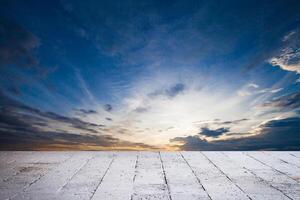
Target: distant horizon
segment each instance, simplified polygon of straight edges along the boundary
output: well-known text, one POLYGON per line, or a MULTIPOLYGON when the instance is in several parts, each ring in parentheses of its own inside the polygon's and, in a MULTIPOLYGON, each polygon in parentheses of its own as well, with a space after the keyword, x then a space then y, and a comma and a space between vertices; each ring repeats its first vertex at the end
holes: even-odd
POLYGON ((25 1, 5 0, 0 5, 0 150, 105 150, 196 151, 214 150, 218 151, 285 150, 300 150, 300 1, 294 0, 256 1, 167 1, 93 1, 65 0, 43 1, 31 0, 25 1))

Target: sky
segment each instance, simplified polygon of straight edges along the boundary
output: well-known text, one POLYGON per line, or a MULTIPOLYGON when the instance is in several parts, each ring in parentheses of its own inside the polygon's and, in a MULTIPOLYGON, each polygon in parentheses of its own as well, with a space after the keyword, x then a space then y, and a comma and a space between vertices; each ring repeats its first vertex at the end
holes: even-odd
POLYGON ((0 7, 0 150, 300 150, 300 2, 296 0, 250 1, 216 1, 176 1, 146 1, 124 0, 120 1, 86 0, 53 0, 49 1, 19 0, 2 0, 0 7))

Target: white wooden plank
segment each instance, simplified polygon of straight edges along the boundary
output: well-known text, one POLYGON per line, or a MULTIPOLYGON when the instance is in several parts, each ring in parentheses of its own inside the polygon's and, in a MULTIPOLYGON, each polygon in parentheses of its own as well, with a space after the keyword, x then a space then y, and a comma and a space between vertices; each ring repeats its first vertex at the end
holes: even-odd
POLYGON ((0 151, 0 166, 4 164, 6 164, 5 161, 9 156, 8 153, 9 155, 9 151, 0 151))
POLYGON ((92 196, 98 185, 99 184, 113 161, 114 156, 113 152, 96 152, 93 158, 89 160, 87 164, 77 172, 68 183, 56 194, 59 199, 85 200, 89 200, 92 196))
POLYGON ((0 164, 0 169, 3 165, 4 166, 10 163, 15 162, 22 158, 26 158, 26 156, 31 154, 34 152, 30 151, 7 151, 3 153, 6 156, 2 156, 0 164))
POLYGON ((300 151, 289 151, 288 153, 291 155, 300 159, 300 151))
POLYGON ((266 152, 262 152, 268 155, 266 156, 271 156, 275 157, 281 161, 297 167, 300 168, 300 158, 296 157, 290 153, 288 152, 282 151, 278 151, 272 152, 264 151, 266 152))
POLYGON ((250 198, 238 187, 229 179, 216 167, 205 157, 199 152, 182 152, 183 157, 184 157, 202 184, 204 188, 208 193, 212 200, 243 200, 250 198))
POLYGON ((275 188, 283 193, 288 197, 292 199, 300 199, 300 186, 296 181, 281 173, 280 173, 250 157, 245 155, 243 152, 224 152, 233 162, 248 170, 249 171, 254 175, 262 179, 275 188))
POLYGON ((38 164, 34 165, 30 164, 25 167, 20 167, 20 173, 17 174, 6 181, 0 183, 0 199, 6 199, 10 197, 12 197, 19 193, 20 193, 30 186, 32 184, 39 180, 45 174, 52 168, 54 167, 54 166, 50 164, 46 165, 42 165, 38 164))
POLYGON ((133 200, 170 200, 167 185, 165 184, 164 177, 159 154, 158 152, 143 152, 138 154, 138 161, 136 167, 135 175, 134 180, 134 191, 131 198, 133 200))
POLYGON ((5 178, 0 183, 0 200, 9 198, 14 196, 23 191, 27 188, 32 184, 37 181, 43 176, 51 169, 57 165, 61 162, 69 157, 71 155, 67 153, 60 154, 58 155, 51 152, 46 152, 41 155, 41 154, 37 152, 28 154, 24 154, 20 151, 20 155, 26 155, 21 159, 15 162, 8 164, 6 173, 5 178))
POLYGON ((66 151, 68 152, 54 151, 45 151, 43 152, 36 151, 32 152, 27 156, 24 158, 20 159, 16 161, 18 164, 29 163, 34 163, 47 164, 49 163, 54 164, 59 163, 65 160, 75 153, 79 153, 78 152, 66 151), (38 156, 38 161, 37 159, 38 156))
POLYGON ((137 159, 137 152, 118 152, 113 162, 107 172, 102 182, 97 189, 93 195, 91 199, 96 200, 130 200, 133 192, 133 180, 135 172, 135 167, 137 159))
POLYGON ((70 156, 68 155, 73 153, 71 152, 60 153, 56 152, 43 152, 41 157, 41 152, 24 152, 19 151, 15 152, 11 152, 7 154, 8 159, 6 160, 10 160, 5 164, 1 163, 0 166, 0 176, 2 181, 5 182, 9 182, 13 177, 18 176, 21 172, 25 170, 32 165, 38 165, 45 166, 49 164, 55 164, 60 162, 64 160, 70 156))
POLYGON ((205 156, 221 170, 225 174, 235 183, 247 194, 249 195, 251 199, 256 200, 276 200, 276 199, 280 200, 289 199, 284 194, 277 190, 271 187, 266 183, 262 181, 252 174, 246 169, 243 168, 235 163, 233 163, 231 159, 219 152, 202 152, 205 156))
MULTIPOLYGON (((18 174, 19 172, 19 167, 20 163, 24 163, 33 153, 34 152, 9 152, 11 153, 7 153, 5 157, 0 161, 2 161, 0 164, 0 173, 1 181, 3 181, 5 182, 12 177, 18 174)), ((37 156, 32 156, 35 157, 37 156)))
POLYGON ((41 199, 46 200, 55 199, 59 199, 57 196, 58 192, 63 188, 82 167, 86 165, 89 159, 91 159, 92 155, 90 152, 78 152, 65 162, 59 165, 44 176, 38 181, 34 183, 23 192, 10 199, 24 199, 37 200, 41 199))
POLYGON ((247 152, 247 156, 248 155, 266 165, 286 175, 300 183, 300 168, 299 168, 296 166, 290 165, 289 163, 283 162, 275 157, 273 156, 267 156, 265 153, 261 152, 247 152))
POLYGON ((210 199, 208 195, 196 178, 192 171, 180 154, 179 152, 161 152, 161 158, 166 178, 166 181, 168 185, 172 200, 191 200, 210 199))

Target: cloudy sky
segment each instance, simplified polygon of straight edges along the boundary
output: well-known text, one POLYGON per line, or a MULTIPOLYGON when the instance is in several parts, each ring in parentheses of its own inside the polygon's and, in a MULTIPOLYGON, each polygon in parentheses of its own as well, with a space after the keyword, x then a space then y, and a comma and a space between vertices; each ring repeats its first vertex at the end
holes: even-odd
POLYGON ((66 0, 57 1, 5 0, 0 3, 0 142, 1 149, 30 149, 37 150, 60 149, 105 150, 113 149, 128 150, 159 149, 174 150, 300 150, 300 2, 295 0, 251 1, 186 1, 144 1, 124 0, 120 1, 66 0))

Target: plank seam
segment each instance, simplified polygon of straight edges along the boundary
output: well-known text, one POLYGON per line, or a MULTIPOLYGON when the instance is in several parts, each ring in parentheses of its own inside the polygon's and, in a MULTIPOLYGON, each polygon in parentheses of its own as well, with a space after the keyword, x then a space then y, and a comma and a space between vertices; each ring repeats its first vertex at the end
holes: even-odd
POLYGON ((66 162, 74 156, 74 153, 71 154, 71 155, 61 162, 59 163, 53 168, 47 171, 45 171, 45 173, 40 175, 39 177, 30 183, 25 185, 22 190, 22 191, 19 192, 13 195, 6 200, 10 200, 14 198, 18 195, 27 191, 31 186, 37 182, 43 177, 47 174, 49 173, 60 165, 66 162))
POLYGON ((243 167, 244 169, 248 171, 256 177, 256 178, 270 186, 272 188, 280 192, 289 199, 292 200, 294 200, 286 194, 285 193, 285 192, 278 188, 273 186, 273 185, 264 179, 260 177, 255 173, 249 169, 245 167, 243 167))
POLYGON ((89 200, 93 200, 92 199, 94 196, 96 192, 100 186, 103 181, 104 178, 109 170, 111 166, 114 161, 115 157, 115 154, 113 154, 113 157, 111 161, 108 166, 108 167, 103 175, 100 180, 98 184, 95 189, 94 189, 90 198, 89 199, 89 200))
POLYGON ((59 192, 64 189, 69 182, 84 168, 90 161, 91 160, 95 158, 95 156, 90 157, 92 158, 87 159, 87 161, 81 166, 80 167, 71 177, 67 180, 63 186, 59 188, 56 192, 59 192))
POLYGON ((271 168, 272 170, 282 174, 297 182, 300 182, 296 179, 295 179, 287 174, 281 171, 276 169, 271 166, 266 164, 253 156, 248 154, 249 153, 244 153, 244 152, 242 153, 249 157, 257 161, 266 166, 271 168))
POLYGON ((206 159, 220 171, 226 178, 230 181, 238 188, 243 192, 241 193, 243 193, 251 200, 253 199, 234 181, 225 173, 214 163, 204 154, 201 152, 200 152, 206 159))
POLYGON ((170 189, 167 178, 166 179, 166 175, 163 162, 161 155, 161 153, 159 150, 159 155, 161 163, 162 171, 163 171, 164 181, 167 187, 168 192, 168 196, 170 200, 172 200, 172 198, 171 194, 170 189))
POLYGON ((291 163, 280 158, 279 159, 279 160, 287 164, 291 165, 295 167, 300 168, 300 166, 297 165, 293 163, 291 163))
POLYGON ((137 170, 139 158, 139 154, 137 154, 137 156, 135 165, 134 169, 135 167, 135 172, 133 178, 133 194, 131 194, 131 198, 129 199, 133 200, 134 190, 134 184, 137 174, 137 170))
MULTIPOLYGON (((300 166, 299 166, 296 164, 290 162, 283 159, 282 158, 279 154, 278 157, 274 157, 275 158, 286 164, 291 165, 295 167, 300 168, 300 166)), ((268 155, 272 156, 273 157, 273 154, 268 153, 268 155)), ((267 154, 264 152, 263 152, 263 153, 267 154)), ((292 154, 287 154, 290 155, 292 154)))
POLYGON ((292 153, 289 154, 295 157, 298 158, 299 158, 299 157, 292 153))
POLYGON ((212 200, 212 199, 208 192, 205 188, 201 182, 201 180, 200 180, 191 166, 185 158, 181 152, 180 153, 181 157, 182 157, 191 170, 193 174, 197 180, 198 184, 199 183, 202 188, 206 193, 210 200, 212 200))

